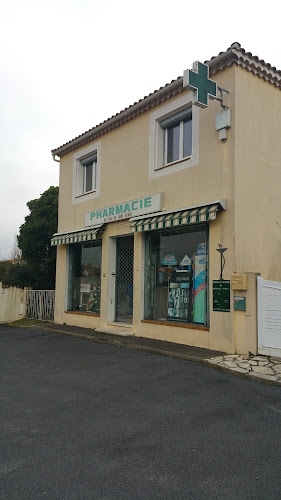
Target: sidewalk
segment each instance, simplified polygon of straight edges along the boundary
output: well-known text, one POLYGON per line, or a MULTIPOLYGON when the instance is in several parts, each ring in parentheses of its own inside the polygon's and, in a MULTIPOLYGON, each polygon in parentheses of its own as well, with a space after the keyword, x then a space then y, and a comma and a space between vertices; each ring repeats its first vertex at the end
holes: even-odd
POLYGON ((47 323, 43 325, 36 325, 29 327, 38 330, 48 331, 57 334, 67 335, 98 343, 107 344, 139 350, 146 352, 167 356, 179 359, 198 362, 237 376, 258 380, 264 383, 281 386, 281 358, 275 358, 267 356, 252 356, 233 354, 228 354, 216 351, 152 339, 132 336, 126 337, 99 332, 91 329, 47 323))

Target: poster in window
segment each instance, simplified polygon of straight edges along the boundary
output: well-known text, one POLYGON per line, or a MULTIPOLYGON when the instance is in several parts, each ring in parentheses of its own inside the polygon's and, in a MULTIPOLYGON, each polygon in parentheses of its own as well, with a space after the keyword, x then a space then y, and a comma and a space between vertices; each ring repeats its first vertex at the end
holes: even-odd
POLYGON ((176 319, 183 320, 187 321, 188 317, 189 303, 189 299, 191 283, 191 273, 186 270, 176 270, 172 272, 169 284, 168 305, 168 311, 167 315, 168 319, 176 319))
POLYGON ((197 323, 204 323, 205 319, 205 309, 206 311, 205 302, 206 298, 205 293, 206 271, 205 245, 206 244, 199 244, 194 258, 194 310, 193 321, 197 323))

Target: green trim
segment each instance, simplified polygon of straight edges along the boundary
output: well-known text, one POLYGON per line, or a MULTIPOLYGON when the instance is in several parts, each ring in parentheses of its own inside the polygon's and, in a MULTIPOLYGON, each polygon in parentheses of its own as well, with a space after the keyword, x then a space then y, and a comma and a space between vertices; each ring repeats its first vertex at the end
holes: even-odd
POLYGON ((139 232, 148 231, 165 228, 174 228, 178 226, 186 225, 192 223, 205 222, 213 219, 220 206, 219 203, 196 208, 178 211, 153 217, 150 216, 146 218, 132 222, 131 227, 133 232, 139 232))
POLYGON ((95 228, 97 229, 89 230, 85 231, 85 230, 77 232, 78 233, 67 234, 67 233, 51 239, 51 246, 55 246, 65 244, 77 243, 85 241, 92 241, 96 239, 96 235, 100 228, 95 228))

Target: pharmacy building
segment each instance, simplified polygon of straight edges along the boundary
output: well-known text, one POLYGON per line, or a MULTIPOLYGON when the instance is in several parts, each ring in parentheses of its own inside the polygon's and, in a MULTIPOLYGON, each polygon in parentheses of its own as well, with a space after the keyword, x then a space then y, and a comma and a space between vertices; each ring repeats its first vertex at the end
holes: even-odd
POLYGON ((94 329, 111 334, 134 335, 233 353, 258 353, 258 279, 281 281, 281 143, 280 139, 281 93, 281 72, 243 49, 238 42, 206 62, 183 61, 183 75, 63 145, 52 150, 53 159, 59 162, 60 172, 58 229, 51 242, 57 249, 55 322, 94 329))

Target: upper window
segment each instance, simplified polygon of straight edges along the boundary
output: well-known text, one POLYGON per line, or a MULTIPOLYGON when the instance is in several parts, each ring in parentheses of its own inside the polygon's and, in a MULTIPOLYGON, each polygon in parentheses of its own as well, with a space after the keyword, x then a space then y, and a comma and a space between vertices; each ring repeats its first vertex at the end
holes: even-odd
POLYGON ((96 188, 96 173, 97 157, 96 153, 90 157, 85 158, 80 160, 80 164, 82 169, 82 194, 85 194, 95 190, 96 188))
POLYGON ((79 203, 96 197, 100 195, 100 180, 101 158, 101 146, 100 141, 84 148, 73 155, 73 175, 72 198, 72 203, 79 203))
POLYGON ((191 108, 175 115, 163 121, 160 124, 164 134, 164 143, 163 166, 173 162, 181 160, 192 155, 192 115, 191 108))
POLYGON ((150 114, 149 156, 149 178, 151 179, 178 171, 199 164, 199 111, 198 107, 192 105, 192 93, 188 93, 175 100, 168 103, 150 114))

